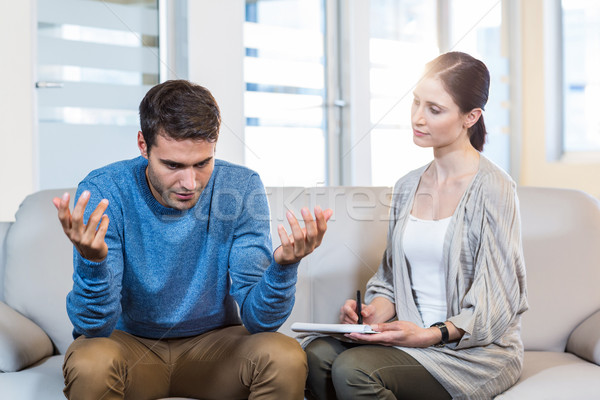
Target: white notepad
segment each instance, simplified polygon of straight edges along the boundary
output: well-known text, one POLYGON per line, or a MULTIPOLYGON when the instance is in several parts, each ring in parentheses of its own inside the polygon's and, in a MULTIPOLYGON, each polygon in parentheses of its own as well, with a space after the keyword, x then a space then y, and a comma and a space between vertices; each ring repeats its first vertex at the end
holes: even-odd
POLYGON ((369 334, 380 333, 373 330, 369 325, 349 324, 330 324, 314 323, 310 323, 294 322, 291 327, 292 331, 299 332, 333 333, 371 333, 369 334))

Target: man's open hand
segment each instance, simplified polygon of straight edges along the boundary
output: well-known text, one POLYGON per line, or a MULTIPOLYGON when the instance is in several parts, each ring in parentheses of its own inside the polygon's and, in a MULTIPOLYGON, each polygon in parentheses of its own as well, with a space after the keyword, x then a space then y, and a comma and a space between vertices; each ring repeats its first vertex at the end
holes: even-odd
POLYGON ((108 200, 103 199, 89 217, 88 224, 84 224, 83 220, 84 212, 90 198, 90 191, 84 191, 78 200, 73 210, 72 215, 69 209, 69 194, 65 193, 61 198, 54 198, 53 203, 58 211, 58 217, 65 233, 83 258, 93 262, 100 262, 104 260, 108 253, 108 247, 104 239, 109 224, 109 220, 108 216, 104 214, 108 206, 108 200))
POLYGON ((274 253, 275 262, 281 265, 285 265, 298 262, 320 245, 327 228, 327 222, 333 214, 332 209, 323 210, 318 206, 314 209, 315 215, 315 220, 306 206, 300 210, 305 223, 305 227, 301 228, 298 221, 291 211, 288 211, 286 215, 292 231, 291 235, 288 235, 283 225, 279 225, 278 229, 278 233, 281 240, 281 246, 276 249, 274 253))

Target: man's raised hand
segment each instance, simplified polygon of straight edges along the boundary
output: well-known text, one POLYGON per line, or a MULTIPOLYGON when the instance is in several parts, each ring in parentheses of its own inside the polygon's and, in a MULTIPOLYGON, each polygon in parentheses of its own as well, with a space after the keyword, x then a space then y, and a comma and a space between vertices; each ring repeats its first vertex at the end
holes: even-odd
POLYGON ((286 212, 286 216, 290 225, 292 233, 288 235, 283 225, 278 225, 278 233, 281 240, 281 246, 276 249, 274 253, 275 262, 281 265, 285 265, 298 262, 321 244, 324 235, 327 228, 327 222, 333 214, 332 209, 323 210, 318 206, 314 209, 316 221, 312 216, 307 207, 301 209, 301 213, 305 223, 305 227, 301 228, 298 221, 291 211, 286 212))
POLYGON ((65 233, 83 258, 93 262, 100 262, 104 260, 108 253, 108 247, 104 239, 108 228, 109 222, 108 216, 104 214, 108 206, 108 200, 103 199, 89 217, 87 225, 83 223, 84 212, 90 198, 90 191, 84 191, 79 198, 74 208, 72 214, 69 209, 69 194, 65 193, 61 199, 57 197, 53 199, 53 203, 58 211, 58 217, 65 233))

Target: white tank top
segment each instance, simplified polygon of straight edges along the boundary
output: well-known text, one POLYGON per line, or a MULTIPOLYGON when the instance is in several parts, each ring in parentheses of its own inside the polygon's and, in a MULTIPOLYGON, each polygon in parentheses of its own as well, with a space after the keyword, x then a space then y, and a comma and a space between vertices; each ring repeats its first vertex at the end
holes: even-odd
POLYGON ((446 292, 446 275, 444 265, 442 264, 444 240, 448 226, 452 217, 445 218, 440 220, 423 220, 410 215, 403 237, 403 248, 408 262, 412 288, 416 303, 422 318, 424 327, 428 327, 433 323, 445 321, 447 313, 446 292))

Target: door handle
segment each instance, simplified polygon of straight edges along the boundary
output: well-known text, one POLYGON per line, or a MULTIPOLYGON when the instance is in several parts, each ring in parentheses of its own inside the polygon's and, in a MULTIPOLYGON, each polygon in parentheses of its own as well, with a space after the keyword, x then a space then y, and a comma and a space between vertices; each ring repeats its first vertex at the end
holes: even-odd
POLYGON ((60 82, 39 81, 38 81, 35 85, 36 88, 62 88, 64 87, 64 83, 60 82))

